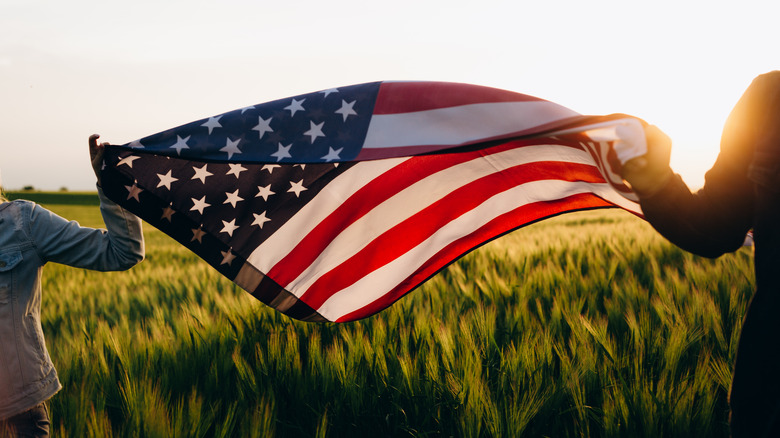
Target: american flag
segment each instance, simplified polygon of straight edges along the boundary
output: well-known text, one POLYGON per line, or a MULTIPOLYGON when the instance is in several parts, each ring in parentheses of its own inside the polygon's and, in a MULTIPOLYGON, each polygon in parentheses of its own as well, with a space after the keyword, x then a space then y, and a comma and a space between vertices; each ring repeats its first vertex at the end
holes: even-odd
POLYGON ((209 117, 122 145, 107 146, 102 177, 103 191, 112 199, 181 243, 259 300, 292 317, 303 320, 344 322, 364 318, 383 310, 462 255, 492 239, 530 223, 565 212, 584 209, 617 207, 642 215, 634 196, 615 171, 620 161, 620 127, 638 125, 638 120, 624 115, 588 117, 551 102, 523 94, 475 85, 435 82, 377 82, 326 90, 257 105, 209 117))

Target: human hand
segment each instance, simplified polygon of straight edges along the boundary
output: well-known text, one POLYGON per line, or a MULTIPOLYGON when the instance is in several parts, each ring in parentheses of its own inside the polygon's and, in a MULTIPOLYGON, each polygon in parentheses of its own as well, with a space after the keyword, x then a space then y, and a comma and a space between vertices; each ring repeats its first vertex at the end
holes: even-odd
POLYGON ((643 155, 628 161, 622 166, 621 176, 630 184, 633 191, 640 197, 647 197, 651 196, 663 188, 673 174, 669 165, 671 150, 671 139, 655 125, 648 125, 645 129, 645 134, 647 145, 647 153, 643 155))
POLYGON ((101 170, 103 162, 103 158, 104 148, 108 143, 102 143, 98 144, 97 140, 100 136, 97 134, 92 134, 89 138, 88 142, 91 161, 93 169, 97 178, 98 185, 102 184, 101 183, 101 170))

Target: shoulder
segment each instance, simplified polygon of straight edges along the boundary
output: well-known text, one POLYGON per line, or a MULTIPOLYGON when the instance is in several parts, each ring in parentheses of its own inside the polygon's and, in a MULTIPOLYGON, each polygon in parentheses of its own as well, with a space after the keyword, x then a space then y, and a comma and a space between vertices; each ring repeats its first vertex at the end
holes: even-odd
POLYGON ((34 202, 23 200, 6 201, 0 204, 0 241, 4 246, 13 242, 17 243, 30 240, 30 224, 33 211, 38 206, 34 202))
POLYGON ((760 75, 755 78, 755 80, 760 81, 776 86, 780 86, 780 70, 774 70, 760 75))
POLYGON ((22 199, 13 200, 4 202, 0 205, 0 212, 4 211, 7 208, 18 208, 24 206, 32 206, 37 205, 35 202, 27 200, 22 199))
POLYGON ((27 212, 32 212, 37 207, 42 208, 32 201, 24 200, 14 200, 12 201, 7 201, 0 204, 0 218, 7 219, 14 219, 16 220, 21 219, 20 214, 27 212))
POLYGON ((57 216, 49 210, 34 202, 26 200, 14 200, 0 204, 0 221, 9 221, 14 223, 16 229, 22 229, 28 232, 34 223, 37 226, 51 222, 57 216))

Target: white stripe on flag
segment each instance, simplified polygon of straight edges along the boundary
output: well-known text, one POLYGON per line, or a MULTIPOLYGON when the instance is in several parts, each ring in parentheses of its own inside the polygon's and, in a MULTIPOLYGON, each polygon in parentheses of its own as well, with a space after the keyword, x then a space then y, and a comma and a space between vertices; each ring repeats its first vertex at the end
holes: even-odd
POLYGON ((292 250, 298 243, 347 199, 365 185, 379 175, 409 159, 409 157, 386 159, 360 162, 326 185, 314 199, 298 211, 285 225, 272 235, 252 252, 247 261, 262 272, 266 272, 292 250))
POLYGON ((447 245, 484 225, 496 217, 529 203, 559 200, 575 194, 593 193, 611 202, 626 200, 616 193, 608 183, 569 182, 560 180, 541 180, 520 185, 510 190, 498 194, 487 200, 476 208, 457 218, 438 230, 425 241, 388 264, 368 274, 352 285, 337 292, 317 309, 318 313, 332 321, 372 303, 381 298, 390 291, 376 286, 382 285, 394 287, 410 275, 447 245))
MULTIPOLYGON (((593 165, 593 160, 586 152, 569 147, 557 145, 535 145, 508 150, 484 157, 479 157, 435 173, 407 187, 386 200, 333 238, 327 247, 318 255, 317 259, 294 280, 288 284, 282 286, 295 295, 300 297, 322 274, 338 266, 357 253, 378 236, 456 190, 483 177, 500 172, 510 167, 528 163, 553 161, 593 165)), ((298 232, 285 230, 285 232, 298 232)))
MULTIPOLYGON (((593 142, 581 142, 581 147, 588 149, 591 153, 600 157, 598 164, 602 174, 607 181, 619 186, 623 185, 623 180, 621 176, 613 172, 611 167, 609 164, 608 154, 610 149, 608 142, 599 142, 600 148, 595 148, 593 142)), ((629 199, 638 203, 639 199, 635 193, 628 191, 622 194, 629 199)))
POLYGON ((372 116, 363 146, 364 149, 433 145, 459 145, 518 132, 580 114, 552 102, 540 101, 527 101, 525 102, 503 102, 467 105, 409 113, 372 116))

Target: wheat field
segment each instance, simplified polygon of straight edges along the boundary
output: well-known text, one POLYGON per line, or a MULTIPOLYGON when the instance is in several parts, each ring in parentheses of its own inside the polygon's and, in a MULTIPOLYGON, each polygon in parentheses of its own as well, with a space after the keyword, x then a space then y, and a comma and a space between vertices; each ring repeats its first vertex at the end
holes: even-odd
MULTIPOLYGON (((50 400, 53 437, 727 437, 727 395, 740 324, 754 286, 751 248, 711 260, 692 256, 669 244, 640 219, 617 209, 565 214, 518 230, 469 253, 381 314, 345 325, 295 321, 261 304, 162 233, 146 225, 147 259, 128 272, 99 273, 50 264, 44 268, 43 326, 48 346, 64 389, 50 400)), ((64 194, 45 207, 88 226, 103 226, 96 206, 69 204, 64 194)))

